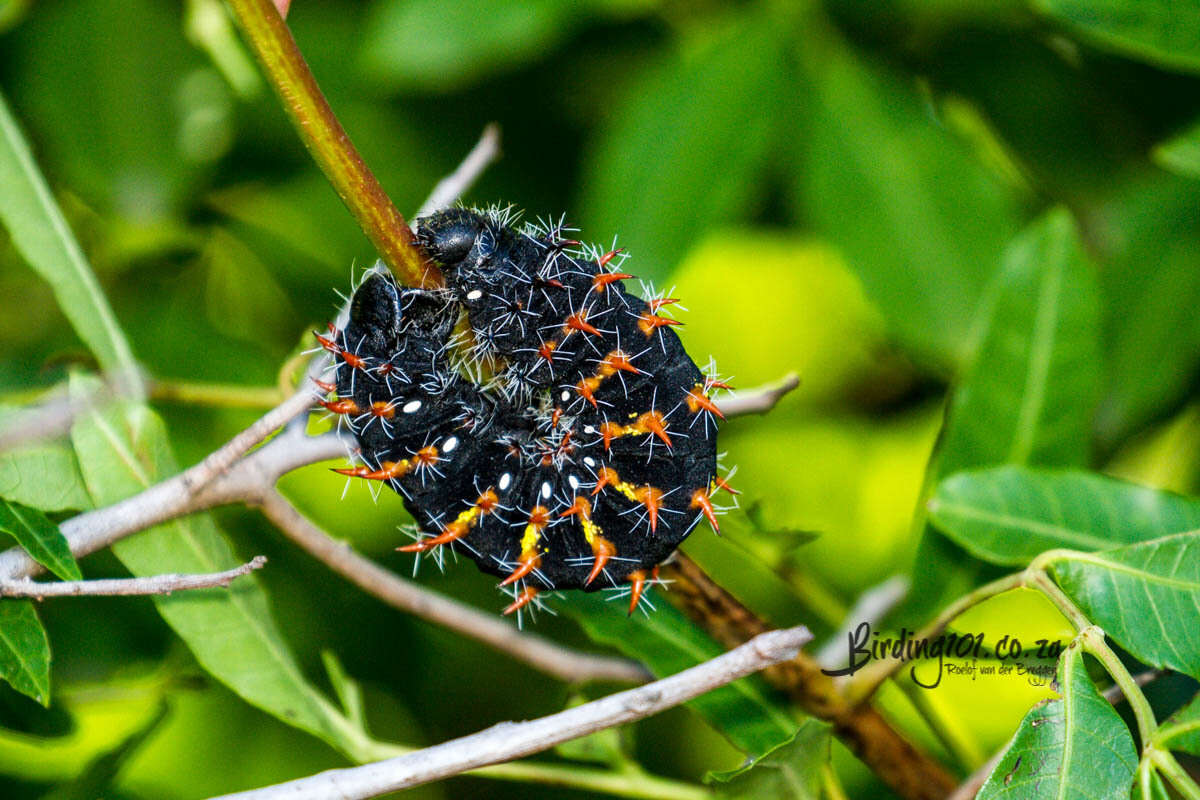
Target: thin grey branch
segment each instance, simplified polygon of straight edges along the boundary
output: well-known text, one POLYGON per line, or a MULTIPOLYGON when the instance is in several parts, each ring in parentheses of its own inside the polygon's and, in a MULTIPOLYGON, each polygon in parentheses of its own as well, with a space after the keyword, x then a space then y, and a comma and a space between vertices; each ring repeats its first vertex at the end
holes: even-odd
POLYGON ((531 721, 502 723, 481 732, 402 756, 354 768, 338 769, 269 787, 222 796, 219 800, 360 800, 456 775, 482 766, 509 761, 548 749, 560 743, 657 713, 774 664, 794 657, 812 635, 803 626, 764 633, 727 653, 665 679, 531 721))
POLYGON ((182 491, 193 495, 214 479, 225 472, 252 448, 262 442, 273 432, 313 406, 317 398, 311 386, 301 385, 294 394, 278 406, 269 411, 249 427, 235 436, 230 441, 197 464, 175 477, 180 481, 182 491))
MULTIPOLYGON (((641 683, 650 677, 640 666, 623 660, 580 653, 519 630, 503 620, 470 607, 394 575, 333 540, 296 511, 272 488, 282 475, 301 466, 346 456, 353 446, 352 440, 333 432, 314 437, 305 436, 302 430, 288 429, 243 459, 199 492, 191 495, 179 490, 177 476, 114 505, 79 515, 59 525, 73 554, 79 558, 152 525, 217 506, 238 503, 260 505, 283 530, 309 552, 361 588, 388 603, 479 640, 535 668, 571 682, 602 680, 641 683)), ((18 547, 0 553, 0 579, 14 580, 39 574, 44 569, 18 547)))
MULTIPOLYGON (((1142 687, 1154 681, 1163 675, 1163 670, 1153 669, 1149 669, 1132 676, 1134 682, 1138 687, 1142 687)), ((1101 694, 1110 704, 1116 705, 1126 699, 1126 697, 1119 684, 1114 684, 1105 689, 1101 694)))
POLYGON ((759 388, 732 393, 715 399, 716 404, 726 418, 756 413, 765 413, 774 408, 781 398, 799 386, 799 377, 794 373, 789 373, 778 381, 759 388))
MULTIPOLYGON (((306 465, 348 455, 357 446, 346 436, 330 433, 315 437, 305 436, 302 425, 288 430, 266 444, 214 475, 213 470, 230 458, 230 453, 248 451, 255 436, 260 441, 273 431, 264 429, 268 421, 277 421, 277 425, 302 412, 312 401, 313 393, 304 386, 297 393, 198 465, 113 505, 80 514, 59 525, 76 557, 90 554, 136 532, 177 517, 230 503, 253 502, 271 488, 282 474, 306 465)), ((730 397, 718 403, 733 414, 762 412, 798 384, 793 375, 776 384, 730 397)), ((0 553, 0 581, 35 576, 44 569, 21 549, 15 547, 0 553)))
POLYGON ((235 568, 221 572, 202 574, 166 574, 154 576, 124 579, 104 579, 39 583, 26 578, 21 580, 0 582, 0 597, 32 598, 39 600, 54 597, 162 595, 180 591, 219 587, 227 588, 234 580, 262 567, 267 563, 266 557, 261 555, 235 568))
POLYGON ((846 641, 864 621, 875 628, 907 595, 910 588, 910 582, 906 576, 895 575, 863 592, 853 607, 847 614, 839 630, 829 638, 817 653, 816 659, 823 667, 831 669, 840 665, 839 659, 845 660, 846 654, 846 641))
POLYGON ((486 168, 500 156, 500 128, 494 121, 485 126, 480 139, 456 170, 437 184, 433 191, 414 216, 414 230, 416 219, 453 204, 471 187, 486 168))
POLYGON ((395 607, 482 642, 565 682, 572 683, 584 680, 601 680, 641 684, 653 677, 641 665, 624 659, 586 654, 564 648, 534 634, 522 632, 495 614, 489 614, 413 583, 383 568, 355 552, 348 544, 333 539, 301 513, 277 491, 270 491, 258 501, 265 516, 298 545, 327 566, 366 592, 395 607))

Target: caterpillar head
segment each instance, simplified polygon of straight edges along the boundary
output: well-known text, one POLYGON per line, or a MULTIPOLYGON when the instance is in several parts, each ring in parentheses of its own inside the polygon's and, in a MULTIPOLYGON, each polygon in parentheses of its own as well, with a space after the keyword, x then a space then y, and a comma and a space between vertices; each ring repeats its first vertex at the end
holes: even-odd
POLYGON ((450 208, 417 220, 417 239, 431 259, 440 265, 448 272, 454 272, 463 265, 488 225, 487 219, 479 213, 464 208, 450 208))
POLYGON ((392 276, 384 270, 374 270, 359 286, 352 298, 349 322, 346 331, 346 340, 354 346, 366 346, 370 351, 383 354, 407 349, 407 344, 416 341, 429 351, 441 349, 445 344, 457 319, 457 307, 440 293, 399 287, 392 276))

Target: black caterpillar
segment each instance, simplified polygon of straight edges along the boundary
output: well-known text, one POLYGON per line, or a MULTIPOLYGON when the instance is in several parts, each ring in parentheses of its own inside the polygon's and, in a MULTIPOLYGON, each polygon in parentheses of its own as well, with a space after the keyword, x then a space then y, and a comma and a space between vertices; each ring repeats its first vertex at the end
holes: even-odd
POLYGON ((715 418, 722 416, 709 394, 726 385, 698 370, 670 326, 678 323, 657 313, 673 299, 644 300, 626 292, 620 281, 632 275, 608 270, 616 251, 588 258, 560 224, 513 228, 506 213, 452 209, 418 220, 416 237, 430 258, 445 271, 446 290, 401 289, 384 269, 373 270, 354 292, 347 327, 319 339, 335 356, 335 383, 321 386, 338 394, 321 404, 346 418, 359 443, 362 465, 340 473, 385 482, 400 494, 419 527, 421 538, 401 551, 426 552, 445 545, 472 558, 481 569, 520 589, 506 614, 525 606, 542 590, 576 588, 589 591, 630 582, 632 614, 657 568, 703 517, 717 528, 713 492, 727 484, 717 475, 715 418), (463 308, 470 328, 467 362, 499 365, 494 377, 483 384, 467 379, 451 334, 463 308))

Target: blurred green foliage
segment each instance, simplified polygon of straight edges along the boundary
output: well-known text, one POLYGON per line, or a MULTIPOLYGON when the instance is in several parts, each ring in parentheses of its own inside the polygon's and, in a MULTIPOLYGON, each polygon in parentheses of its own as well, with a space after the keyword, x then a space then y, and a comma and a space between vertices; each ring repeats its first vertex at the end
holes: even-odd
MULTIPOLYGON (((501 123, 505 152, 466 200, 513 202, 535 217, 566 213, 585 239, 629 248, 629 270, 684 299, 687 347, 747 387, 798 371, 803 385, 768 416, 732 420, 721 441, 744 497, 721 540, 700 529, 684 549, 773 624, 806 623, 828 636, 863 590, 894 574, 915 574, 918 591, 902 614, 919 620, 990 569, 916 513, 939 479, 963 469, 1009 463, 1085 467, 1194 494, 1200 438, 1192 396, 1200 366, 1199 12, 1185 4, 1128 0, 739 2, 650 0, 469 0, 295 0, 288 22, 339 117, 399 207, 409 213, 466 152, 489 120, 501 123)), ((310 161, 216 0, 59 0, 37 4, 0 0, 0 88, 137 359, 151 375, 267 387, 373 253, 310 161)), ((199 569, 266 552, 272 566, 228 601, 166 599, 161 619, 150 601, 99 598, 39 606, 54 654, 50 710, 0 686, 0 796, 191 798, 292 778, 361 757, 381 739, 421 745, 563 707, 569 689, 458 637, 388 610, 305 558, 250 510, 232 509, 171 526, 188 548, 135 539, 83 563, 88 577, 172 570, 164 559, 190 553, 178 569, 199 569), (268 619, 257 641, 235 647, 204 629, 214 614, 268 619), (286 665, 287 685, 254 685, 249 652, 286 665), (356 685, 366 719, 343 701, 356 685)), ((30 269, 29 241, 15 225, 0 235, 0 421, 77 370, 121 362, 120 343, 30 269)), ((971 771, 1003 744, 1044 688, 957 680, 932 691, 890 686, 879 698, 889 718, 959 771, 971 771)), ((702 722, 757 703, 770 710, 723 732, 759 756, 788 717, 757 682, 636 726, 632 757, 652 772, 691 780, 739 765, 743 755, 702 722)), ((60 441, 0 455, 0 496, 62 517, 156 474, 122 476, 97 445, 88 464, 60 441)), ((412 565, 392 552, 404 513, 397 498, 343 485, 318 464, 287 476, 281 488, 326 529, 402 573, 412 565)), ((147 469, 195 462, 253 419, 254 412, 161 404, 111 420, 147 469)), ((592 597, 538 623, 538 632, 575 646, 622 645, 668 673, 704 655, 712 642, 683 640, 676 651, 655 643, 654 625, 671 631, 672 608, 633 622, 592 597)), ((1032 639, 1068 637, 1062 617, 1039 595, 1022 591, 976 607, 960 627, 1032 639)), ((411 792, 410 796, 583 797, 588 793, 465 778, 411 792)), ((472 568, 420 579, 487 609, 505 604, 472 568)), ((833 760, 851 797, 879 796, 880 784, 837 745, 833 760)), ((3 607, 31 638, 41 634, 28 604, 3 607)), ((34 208, 19 198, 3 162, 0 207, 34 208)), ((771 785, 770 773, 748 772, 731 785, 771 785)), ((34 671, 24 676, 27 694, 45 693, 34 671)), ((605 764, 630 757, 602 741, 605 764)), ((595 761, 588 750, 566 748, 561 757, 595 761)), ((788 754, 788 743, 763 758, 768 767, 788 754)), ((0 650, 0 675, 16 674, 0 650)))

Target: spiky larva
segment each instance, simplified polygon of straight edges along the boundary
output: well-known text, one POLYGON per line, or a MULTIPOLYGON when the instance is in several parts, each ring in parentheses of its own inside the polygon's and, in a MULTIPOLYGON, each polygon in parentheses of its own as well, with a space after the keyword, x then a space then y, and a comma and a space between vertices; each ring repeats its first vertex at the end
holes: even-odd
POLYGON ((345 420, 360 443, 363 465, 338 471, 355 477, 383 481, 401 494, 422 535, 401 550, 421 553, 446 547, 466 555, 513 590, 515 599, 505 613, 521 608, 543 590, 629 587, 633 612, 657 569, 702 518, 717 526, 714 492, 726 484, 717 476, 716 420, 721 414, 710 395, 725 385, 696 367, 671 328, 678 323, 665 313, 676 300, 655 293, 648 302, 624 290, 617 252, 589 249, 570 239, 563 219, 512 227, 519 216, 510 206, 482 210, 452 209, 418 220, 417 240, 446 275, 446 290, 401 289, 384 269, 372 270, 354 292, 348 325, 321 341, 335 356, 336 397, 322 403, 345 420), (472 333, 464 347, 450 334, 463 310, 472 333), (483 359, 497 369, 485 383, 479 383, 483 359))

